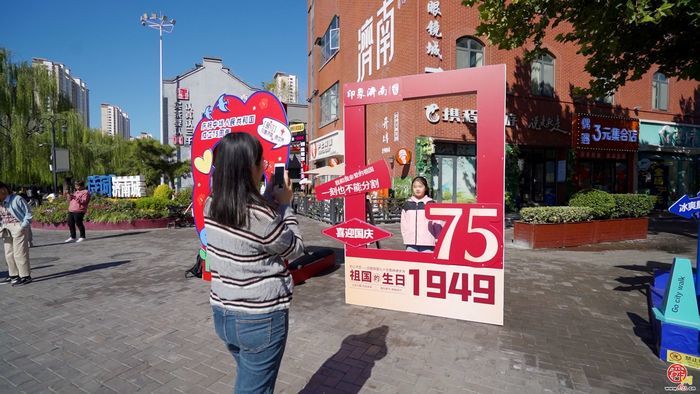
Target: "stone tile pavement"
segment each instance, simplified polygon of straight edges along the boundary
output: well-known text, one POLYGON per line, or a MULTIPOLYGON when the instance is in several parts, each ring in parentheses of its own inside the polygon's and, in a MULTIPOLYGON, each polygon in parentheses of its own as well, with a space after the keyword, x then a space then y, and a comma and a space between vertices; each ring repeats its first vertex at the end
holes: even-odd
MULTIPOLYGON (((342 268, 297 286, 291 314, 290 335, 276 390, 283 393, 310 392, 424 393, 501 392, 527 393, 552 392, 662 392, 666 385, 665 364, 654 356, 644 293, 653 267, 669 265, 674 254, 694 258, 695 237, 656 230, 645 240, 560 250, 530 251, 507 245, 505 319, 503 327, 369 308, 344 305, 342 268)), ((0 286, 0 392, 85 392, 230 393, 235 379, 234 362, 213 331, 207 297, 208 283, 184 278, 183 271, 192 264, 198 242, 193 229, 125 232, 90 232, 88 241, 80 244, 61 244, 66 234, 50 231, 35 231, 36 248, 31 249, 34 283, 23 287, 0 286)), ((318 233, 325 225, 300 217, 307 246, 340 246, 318 233)), ((400 238, 381 244, 399 246, 400 238)))

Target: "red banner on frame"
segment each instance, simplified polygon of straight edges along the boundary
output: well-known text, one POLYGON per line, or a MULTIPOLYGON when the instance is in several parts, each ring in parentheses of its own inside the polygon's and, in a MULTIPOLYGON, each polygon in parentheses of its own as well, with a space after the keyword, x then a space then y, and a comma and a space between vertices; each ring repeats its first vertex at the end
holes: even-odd
POLYGON ((385 239, 392 236, 392 234, 380 228, 355 218, 332 227, 322 230, 323 234, 339 241, 347 245, 358 247, 385 239))
POLYGON ((367 167, 317 186, 315 190, 317 200, 326 200, 331 198, 342 197, 359 194, 381 189, 386 189, 391 187, 391 179, 388 167, 384 160, 380 160, 367 167))

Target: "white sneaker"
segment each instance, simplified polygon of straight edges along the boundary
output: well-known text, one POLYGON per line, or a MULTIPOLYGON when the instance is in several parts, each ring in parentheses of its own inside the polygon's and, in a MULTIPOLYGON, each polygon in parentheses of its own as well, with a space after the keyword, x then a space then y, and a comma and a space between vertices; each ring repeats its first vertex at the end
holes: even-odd
POLYGON ((71 237, 71 238, 66 239, 64 242, 64 243, 68 243, 76 241, 75 240, 75 239, 71 237))
POLYGON ((82 238, 78 238, 76 242, 77 243, 85 241, 87 239, 80 237, 82 238))

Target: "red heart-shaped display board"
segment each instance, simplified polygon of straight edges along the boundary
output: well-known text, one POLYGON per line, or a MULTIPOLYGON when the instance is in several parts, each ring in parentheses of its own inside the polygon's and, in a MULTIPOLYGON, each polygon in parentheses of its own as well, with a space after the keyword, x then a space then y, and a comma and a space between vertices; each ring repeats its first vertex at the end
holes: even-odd
MULTIPOLYGON (((210 177, 213 171, 213 151, 216 144, 228 133, 245 132, 257 138, 262 143, 266 179, 272 179, 275 164, 288 162, 291 134, 288 128, 286 112, 281 102, 271 92, 255 92, 245 101, 237 96, 222 94, 212 106, 207 106, 194 132, 191 153, 192 172, 194 184, 193 193, 193 211, 195 226, 200 238, 202 250, 199 255, 206 259, 206 232, 204 228, 204 204, 211 192, 210 177)), ((209 279, 208 268, 202 278, 209 279)))

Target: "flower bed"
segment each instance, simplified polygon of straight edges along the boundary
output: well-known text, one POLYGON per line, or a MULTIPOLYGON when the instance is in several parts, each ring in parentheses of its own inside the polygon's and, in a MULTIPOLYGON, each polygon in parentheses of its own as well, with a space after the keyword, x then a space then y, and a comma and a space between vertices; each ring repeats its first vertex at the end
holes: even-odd
MULTIPOLYGON (((104 223, 86 222, 84 223, 86 230, 131 230, 146 229, 167 228, 170 221, 170 218, 161 218, 159 219, 138 219, 126 222, 110 223, 104 223)), ((46 230, 56 230, 69 231, 67 223, 49 224, 34 222, 32 224, 32 228, 46 230)))
MULTIPOLYGON (((116 199, 97 196, 92 198, 85 219, 85 228, 93 230, 125 230, 132 229, 165 228, 171 220, 172 213, 182 209, 181 205, 183 202, 154 197, 145 197, 137 199, 116 199)), ((51 202, 47 202, 33 210, 34 219, 32 224, 32 228, 63 230, 67 229, 68 202, 63 198, 59 198, 51 202)))
POLYGON ((610 194, 596 190, 586 190, 573 196, 570 201, 571 206, 561 207, 546 207, 524 208, 520 212, 522 220, 514 222, 514 242, 519 245, 531 248, 546 248, 569 247, 604 242, 610 242, 646 238, 648 229, 648 215, 655 203, 655 196, 624 194, 610 194))

